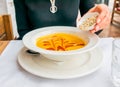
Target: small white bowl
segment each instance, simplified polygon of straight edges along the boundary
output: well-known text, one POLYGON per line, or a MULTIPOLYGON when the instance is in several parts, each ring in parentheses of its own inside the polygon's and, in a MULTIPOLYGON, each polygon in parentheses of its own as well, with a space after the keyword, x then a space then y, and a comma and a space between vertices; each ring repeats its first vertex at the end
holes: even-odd
POLYGON ((77 27, 82 30, 87 31, 94 29, 94 26, 96 25, 96 21, 93 25, 89 26, 89 28, 87 28, 81 29, 80 26, 89 18, 93 17, 94 16, 98 16, 100 14, 98 12, 94 12, 92 13, 88 13, 83 16, 77 24, 77 27))
POLYGON ((87 60, 87 58, 85 54, 87 52, 93 49, 97 46, 99 41, 99 37, 96 35, 89 32, 82 31, 75 27, 59 26, 54 26, 52 27, 46 27, 37 29, 30 32, 26 34, 23 38, 23 43, 25 46, 26 47, 31 50, 38 52, 45 57, 52 60, 59 61, 66 61, 70 59, 81 58, 81 64, 87 60), (76 50, 66 51, 53 51, 40 48, 36 46, 36 39, 40 37, 46 35, 51 34, 53 33, 66 33, 75 35, 79 37, 87 42, 87 45, 84 47, 76 50))

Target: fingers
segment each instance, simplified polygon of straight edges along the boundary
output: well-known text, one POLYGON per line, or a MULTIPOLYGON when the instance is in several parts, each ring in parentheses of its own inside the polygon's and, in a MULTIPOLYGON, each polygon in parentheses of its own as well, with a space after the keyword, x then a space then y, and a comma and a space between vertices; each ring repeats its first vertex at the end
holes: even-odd
POLYGON ((91 9, 90 10, 89 12, 99 12, 99 15, 96 22, 97 23, 94 29, 89 32, 94 33, 98 31, 99 31, 99 30, 104 28, 108 26, 107 25, 111 24, 110 23, 111 15, 107 6, 103 4, 100 4, 91 9))
POLYGON ((106 26, 110 24, 111 16, 111 14, 110 13, 106 14, 106 15, 102 21, 96 25, 95 30, 99 30, 97 28, 98 25, 100 29, 102 29, 108 27, 106 26))
POLYGON ((97 31, 94 29, 89 31, 92 33, 95 33, 97 31))
POLYGON ((96 9, 98 5, 96 3, 95 6, 88 11, 89 12, 96 12, 97 9, 96 9))
POLYGON ((102 21, 100 23, 96 24, 95 28, 89 32, 94 33, 98 31, 107 27, 108 24, 109 26, 111 19, 111 14, 110 13, 106 14, 106 15, 102 21))
POLYGON ((96 20, 97 24, 101 22, 105 17, 107 12, 106 11, 102 11, 97 18, 97 22, 96 20))
POLYGON ((98 12, 99 14, 99 15, 97 19, 97 23, 98 23, 102 22, 100 21, 103 20, 106 15, 107 13, 108 15, 108 9, 106 5, 102 4, 98 5, 97 5, 88 11, 89 12, 98 12))
POLYGON ((96 7, 92 7, 94 8, 92 8, 87 12, 94 12, 96 7))
POLYGON ((101 23, 99 22, 101 21, 109 14, 109 10, 107 6, 102 4, 103 5, 98 5, 97 7, 99 11, 99 15, 97 19, 97 23, 101 23))

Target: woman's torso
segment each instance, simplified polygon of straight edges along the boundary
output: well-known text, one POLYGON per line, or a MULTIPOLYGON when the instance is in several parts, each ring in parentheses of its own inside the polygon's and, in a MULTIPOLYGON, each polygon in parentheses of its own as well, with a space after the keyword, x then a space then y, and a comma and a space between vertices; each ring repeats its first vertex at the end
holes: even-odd
POLYGON ((61 26, 59 25, 66 26, 75 26, 76 24, 76 18, 78 13, 79 5, 79 0, 55 0, 55 4, 57 7, 57 12, 55 13, 51 13, 50 10, 51 5, 50 0, 25 0, 25 3, 27 7, 27 12, 29 20, 29 22, 32 28, 32 29, 48 26, 61 26))

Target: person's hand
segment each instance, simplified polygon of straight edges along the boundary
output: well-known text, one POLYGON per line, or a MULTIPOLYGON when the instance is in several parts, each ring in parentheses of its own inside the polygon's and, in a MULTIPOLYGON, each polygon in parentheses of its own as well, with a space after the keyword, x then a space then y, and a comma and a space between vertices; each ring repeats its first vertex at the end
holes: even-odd
POLYGON ((111 16, 111 15, 107 6, 108 5, 102 4, 96 4, 98 5, 94 5, 96 6, 92 8, 88 11, 88 13, 91 12, 98 12, 99 14, 99 15, 96 22, 98 23, 96 24, 94 29, 90 31, 93 33, 98 31, 102 29, 104 29, 110 24, 111 16))

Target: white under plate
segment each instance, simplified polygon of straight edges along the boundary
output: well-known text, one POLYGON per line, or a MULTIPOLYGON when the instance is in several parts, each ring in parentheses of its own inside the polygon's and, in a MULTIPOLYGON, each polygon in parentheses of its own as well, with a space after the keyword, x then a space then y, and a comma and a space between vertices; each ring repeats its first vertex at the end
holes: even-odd
POLYGON ((77 61, 60 62, 57 62, 50 60, 47 59, 42 56, 38 55, 33 55, 26 52, 27 49, 26 48, 22 48, 18 56, 18 61, 21 66, 27 71, 35 75, 46 78, 57 79, 67 79, 79 77, 87 75, 95 71, 100 67, 102 63, 103 57, 102 50, 101 52, 100 48, 96 48, 92 50, 90 51, 92 52, 87 52, 86 55, 88 56, 88 60, 82 65, 75 65, 78 64, 79 60, 77 61))

